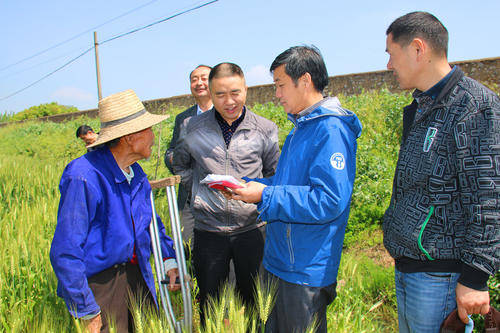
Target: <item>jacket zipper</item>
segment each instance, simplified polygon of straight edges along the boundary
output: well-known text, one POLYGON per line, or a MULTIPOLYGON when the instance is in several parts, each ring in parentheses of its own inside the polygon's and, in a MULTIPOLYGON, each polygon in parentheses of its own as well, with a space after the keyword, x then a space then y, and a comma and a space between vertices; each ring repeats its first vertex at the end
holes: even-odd
MULTIPOLYGON (((399 181, 399 161, 401 154, 404 149, 409 149, 405 145, 408 138, 409 133, 420 123, 425 119, 429 117, 432 112, 437 106, 436 101, 434 101, 429 110, 426 111, 425 114, 415 121, 415 117, 412 122, 412 123, 408 129, 405 138, 405 133, 403 133, 403 137, 400 145, 400 149, 394 178, 393 179, 393 184, 392 188, 394 194, 397 182, 399 181)), ((409 155, 413 155, 413 151, 405 151, 409 155)), ((418 101, 415 112, 416 113, 418 112, 418 101)), ((396 202, 396 198, 394 198, 394 205, 396 202)))
MULTIPOLYGON (((293 267, 295 259, 294 257, 293 246, 291 238, 291 224, 287 224, 286 237, 286 239, 288 247, 290 260, 290 263, 293 267)), ((292 136, 290 139, 289 149, 290 149, 292 142, 293 139, 298 128, 296 124, 293 130, 292 136)), ((288 150, 288 157, 289 156, 290 150, 288 150)))
POLYGON ((296 132, 298 128, 296 124, 293 130, 292 137, 291 136, 290 141, 288 149, 288 157, 289 155, 290 149, 292 142, 293 139, 296 132))
POLYGON ((430 209, 428 214, 421 228, 418 239, 418 246, 419 248, 430 261, 435 260, 430 255, 424 248, 422 244, 422 238, 423 232, 432 215, 434 211, 434 206, 430 206, 430 209))
MULTIPOLYGON (((225 203, 226 219, 226 226, 229 226, 230 219, 229 206, 229 201, 226 197, 225 199, 225 203)), ((225 148, 225 173, 227 176, 228 172, 228 162, 229 156, 228 147, 226 147, 225 142, 223 142, 225 148)), ((224 139, 222 140, 224 141, 224 139)))
POLYGON ((291 224, 287 224, 287 236, 286 234, 287 239, 287 243, 289 251, 290 261, 291 265, 294 265, 294 258, 293 247, 291 239, 291 224))
MULTIPOLYGON (((227 147, 223 136, 222 130, 220 131, 221 135, 223 147, 225 148, 225 175, 228 175, 229 169, 229 147, 233 141, 233 138, 234 140, 236 134, 240 128, 240 126, 238 126, 238 127, 232 136, 228 146, 227 147)), ((230 226, 231 215, 229 209, 229 200, 225 198, 225 202, 226 222, 226 226, 230 226)))

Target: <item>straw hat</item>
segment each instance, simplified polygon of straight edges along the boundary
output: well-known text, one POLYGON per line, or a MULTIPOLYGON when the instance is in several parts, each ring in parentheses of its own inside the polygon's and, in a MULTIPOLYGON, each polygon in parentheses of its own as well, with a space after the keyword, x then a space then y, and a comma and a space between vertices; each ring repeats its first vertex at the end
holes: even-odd
POLYGON ((93 147, 105 143, 120 137, 146 129, 164 120, 170 116, 166 115, 158 115, 147 112, 144 106, 133 90, 127 90, 109 96, 99 101, 99 116, 101 124, 100 132, 97 139, 94 143, 86 147, 93 147))

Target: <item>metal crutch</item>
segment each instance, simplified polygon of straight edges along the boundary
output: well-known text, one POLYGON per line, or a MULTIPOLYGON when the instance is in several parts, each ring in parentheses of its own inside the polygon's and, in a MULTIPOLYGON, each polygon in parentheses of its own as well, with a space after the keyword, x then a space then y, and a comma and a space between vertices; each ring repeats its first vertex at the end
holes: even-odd
POLYGON ((180 183, 180 176, 174 176, 150 182, 152 190, 165 187, 167 195, 172 233, 176 254, 183 301, 184 317, 182 321, 176 319, 173 310, 169 293, 167 287, 169 280, 163 265, 163 260, 158 227, 154 202, 153 191, 151 191, 152 221, 150 228, 151 239, 156 272, 157 283, 159 288, 162 307, 168 319, 169 325, 172 331, 177 332, 192 332, 192 307, 190 285, 190 278, 187 271, 182 238, 179 215, 176 198, 175 185, 180 183))

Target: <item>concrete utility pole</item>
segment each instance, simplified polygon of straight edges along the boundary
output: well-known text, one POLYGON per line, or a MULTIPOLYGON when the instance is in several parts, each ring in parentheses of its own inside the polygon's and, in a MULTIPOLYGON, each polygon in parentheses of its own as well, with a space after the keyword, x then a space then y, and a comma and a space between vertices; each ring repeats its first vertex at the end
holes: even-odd
POLYGON ((99 64, 98 49, 97 34, 94 30, 94 43, 96 67, 97 84, 98 92, 98 98, 99 102, 102 98, 101 83, 99 64))

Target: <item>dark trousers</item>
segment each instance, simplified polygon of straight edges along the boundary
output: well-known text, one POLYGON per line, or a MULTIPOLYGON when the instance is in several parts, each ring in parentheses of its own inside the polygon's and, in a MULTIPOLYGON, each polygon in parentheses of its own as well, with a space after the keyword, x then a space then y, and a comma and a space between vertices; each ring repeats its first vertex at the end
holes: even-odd
POLYGON ((130 301, 130 295, 137 299, 143 307, 148 306, 152 308, 156 308, 153 298, 143 278, 138 265, 134 265, 129 263, 123 264, 115 265, 88 278, 88 282, 97 303, 101 309, 101 316, 103 324, 101 332, 109 332, 109 328, 110 322, 114 322, 118 333, 133 332, 134 327, 131 312, 129 311, 130 301))
POLYGON ((182 210, 180 215, 180 219, 182 227, 182 235, 183 241, 184 243, 188 243, 192 242, 193 234, 194 222, 194 218, 191 212, 190 206, 188 202, 187 202, 182 210))
POLYGON ((316 332, 327 333, 326 310, 327 306, 332 303, 336 296, 336 283, 323 287, 313 287, 286 282, 265 270, 264 279, 272 279, 276 281, 278 285, 275 305, 267 321, 265 331, 268 333, 304 333, 316 318, 316 332))
POLYGON ((236 289, 243 300, 248 306, 253 306, 254 280, 258 274, 263 255, 264 237, 264 228, 262 227, 244 233, 233 235, 227 235, 216 233, 197 230, 194 230, 194 241, 193 254, 194 268, 199 288, 199 294, 201 314, 200 316, 202 325, 204 324, 205 308, 209 296, 214 298, 218 297, 220 288, 228 278, 230 261, 233 260, 236 279, 236 289))

